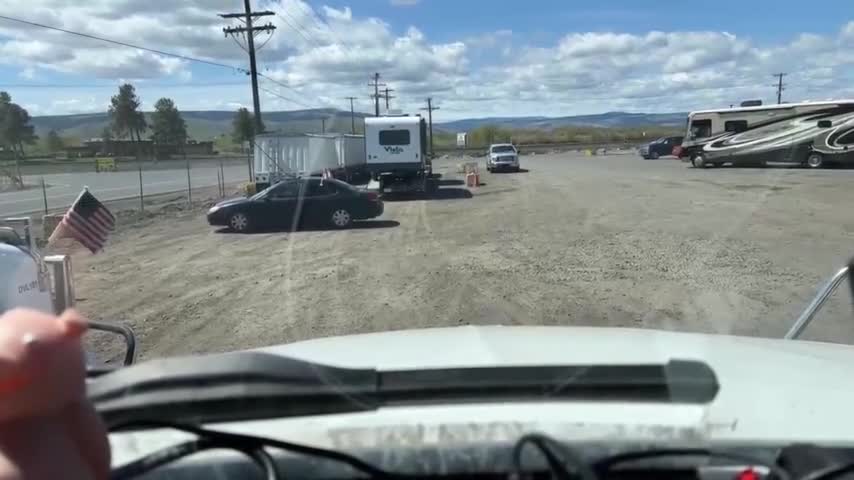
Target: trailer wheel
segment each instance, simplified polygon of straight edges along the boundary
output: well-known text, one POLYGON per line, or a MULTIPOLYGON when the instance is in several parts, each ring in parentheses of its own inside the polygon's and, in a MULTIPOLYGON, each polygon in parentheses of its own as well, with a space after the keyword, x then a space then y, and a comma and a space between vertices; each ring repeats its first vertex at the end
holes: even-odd
POLYGON ((705 160, 704 155, 701 153, 697 153, 692 157, 691 162, 694 168, 706 168, 708 165, 705 160))
POLYGON ((351 215, 349 211, 343 208, 340 208, 333 211, 330 217, 331 223, 334 227, 339 228, 345 228, 351 225, 353 220, 351 215))
POLYGON ((814 152, 807 157, 806 164, 810 168, 817 169, 823 167, 823 157, 820 153, 814 152))
POLYGON ((245 233, 251 230, 251 223, 248 215, 242 212, 236 212, 230 216, 228 222, 230 229, 236 232, 241 233, 245 233))

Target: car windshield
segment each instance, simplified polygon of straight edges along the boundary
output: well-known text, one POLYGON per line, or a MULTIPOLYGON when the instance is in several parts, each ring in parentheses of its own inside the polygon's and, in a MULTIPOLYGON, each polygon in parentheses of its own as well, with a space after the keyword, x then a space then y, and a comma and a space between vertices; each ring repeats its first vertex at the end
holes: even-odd
MULTIPOLYGON (((835 397, 822 405, 816 399, 835 389, 830 378, 854 364, 854 323, 847 289, 830 296, 804 332, 797 353, 778 343, 826 279, 854 255, 854 19, 853 0, 743 2, 584 1, 284 0, 126 1, 4 0, 0 24, 0 237, 6 220, 30 218, 27 228, 15 226, 24 245, 36 245, 26 269, 0 253, 0 305, 46 305, 53 313, 71 306, 89 319, 134 329, 139 361, 266 348, 338 366, 393 368, 583 364, 658 364, 673 358, 724 364, 720 398, 745 401, 711 405, 709 421, 744 434, 771 435, 789 419, 753 396, 771 387, 777 399, 813 412, 848 403, 835 397), (810 399, 794 399, 784 385, 801 367, 815 370, 810 399)), ((112 366, 123 358, 122 341, 90 331, 85 345, 112 366)))

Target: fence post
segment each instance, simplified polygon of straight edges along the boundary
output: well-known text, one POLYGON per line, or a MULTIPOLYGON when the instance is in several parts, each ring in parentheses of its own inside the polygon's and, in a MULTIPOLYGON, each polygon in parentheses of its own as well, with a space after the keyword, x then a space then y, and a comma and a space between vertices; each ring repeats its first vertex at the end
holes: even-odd
MULTIPOLYGON (((253 168, 252 155, 254 148, 254 138, 250 145, 250 147, 247 152, 247 163, 249 176, 249 180, 250 184, 253 180, 253 171, 252 173, 253 168)), ((224 184, 224 178, 223 181, 224 184)))
POLYGON ((192 198, 191 173, 191 169, 189 159, 184 151, 184 157, 186 165, 187 176, 188 192, 188 199, 189 207, 192 208, 192 198))
POLYGON ((46 193, 46 187, 45 182, 43 176, 41 179, 41 184, 43 196, 44 208, 44 214, 48 216, 48 205, 46 193))
POLYGON ((143 184, 142 167, 141 163, 138 163, 139 184, 140 202, 140 211, 144 213, 144 199, 143 184))
POLYGON ((225 183, 224 170, 223 163, 224 162, 220 161, 220 176, 222 180, 222 195, 224 198, 225 194, 225 183))

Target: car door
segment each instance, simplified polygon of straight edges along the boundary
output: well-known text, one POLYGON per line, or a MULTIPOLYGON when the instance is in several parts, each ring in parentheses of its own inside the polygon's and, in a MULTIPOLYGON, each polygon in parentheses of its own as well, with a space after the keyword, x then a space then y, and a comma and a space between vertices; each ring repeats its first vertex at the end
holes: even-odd
POLYGON ((295 213, 299 207, 299 203, 301 187, 301 182, 294 180, 281 183, 273 188, 269 194, 261 202, 262 218, 263 226, 281 228, 290 228, 293 224, 295 213))
POLYGON ((311 178, 306 182, 303 206, 303 223, 322 224, 328 221, 337 204, 341 200, 341 196, 335 182, 316 178, 311 178))

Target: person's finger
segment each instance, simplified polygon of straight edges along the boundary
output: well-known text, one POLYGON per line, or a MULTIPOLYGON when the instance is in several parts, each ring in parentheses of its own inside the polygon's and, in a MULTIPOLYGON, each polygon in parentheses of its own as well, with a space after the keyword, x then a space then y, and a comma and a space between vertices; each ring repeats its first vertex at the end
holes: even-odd
POLYGON ((75 309, 67 309, 62 313, 58 319, 64 331, 64 333, 70 337, 80 337, 88 328, 88 323, 84 317, 79 314, 75 309))

